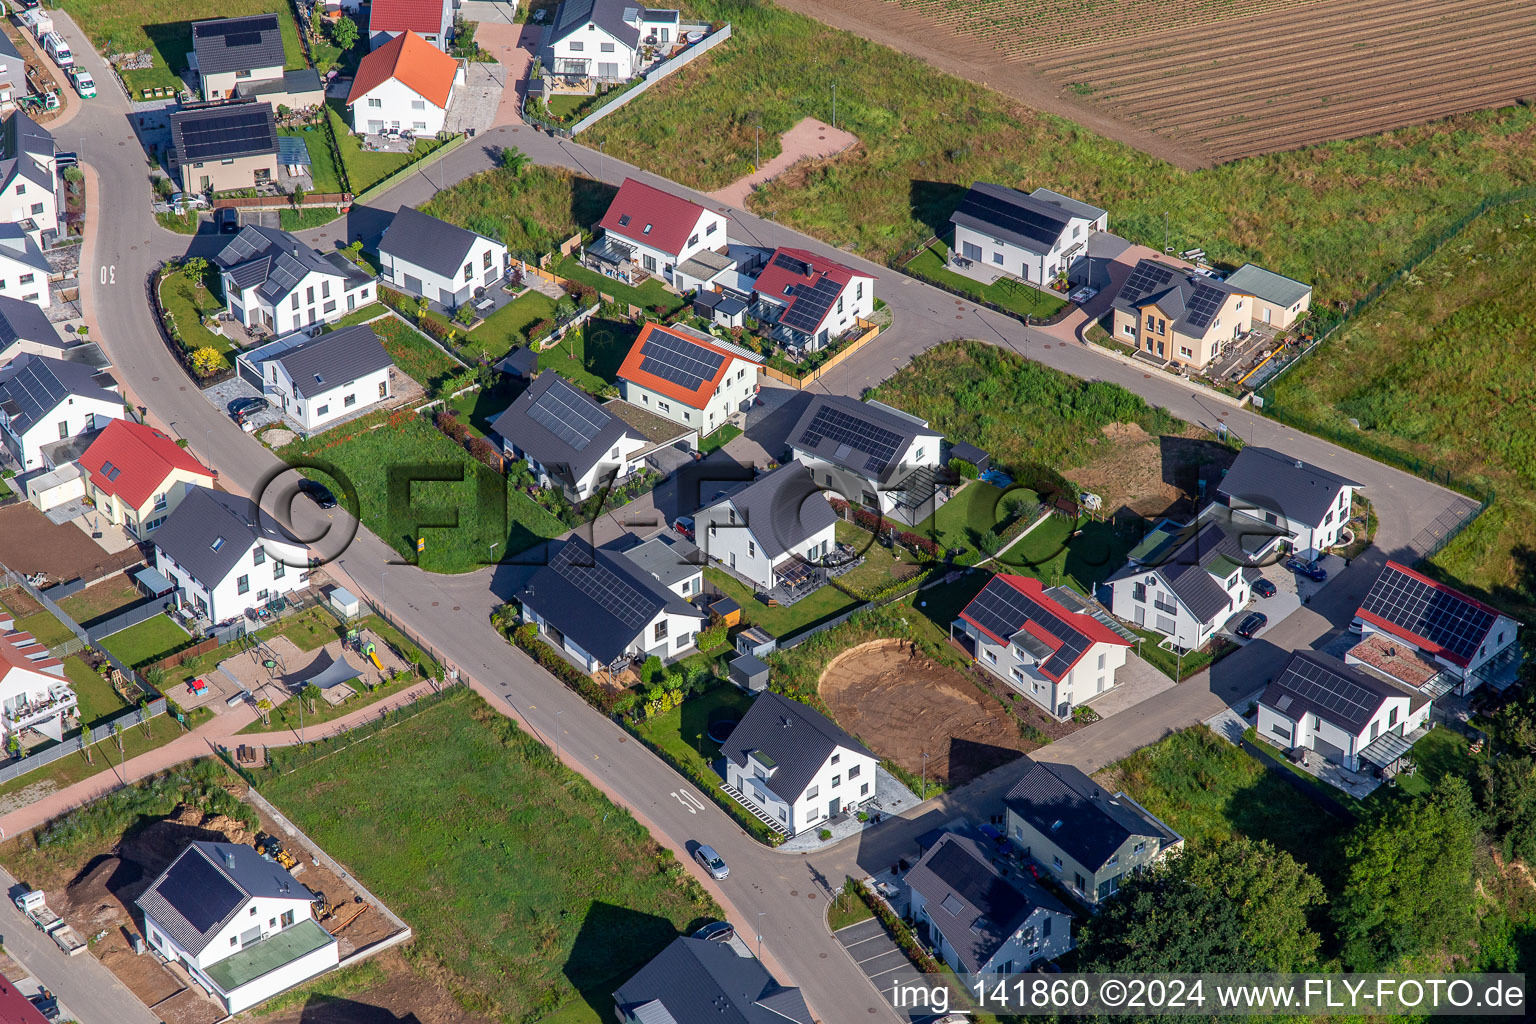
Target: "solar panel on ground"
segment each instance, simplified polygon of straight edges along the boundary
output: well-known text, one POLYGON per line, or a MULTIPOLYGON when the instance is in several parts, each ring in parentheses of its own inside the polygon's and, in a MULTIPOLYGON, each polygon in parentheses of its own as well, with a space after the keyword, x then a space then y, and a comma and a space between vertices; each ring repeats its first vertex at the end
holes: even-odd
POLYGON ((205 932, 225 919, 244 899, 243 894, 212 864, 194 848, 181 857, 158 886, 159 893, 199 932, 205 932))
POLYGON ((612 418, 587 396, 574 387, 557 378, 548 389, 529 408, 529 417, 577 451, 583 450, 612 418))
MULTIPOLYGON (((1089 639, 1065 621, 1030 597, 1020 592, 1004 580, 993 578, 965 610, 984 630, 1005 640, 1022 630, 1026 622, 1033 621, 1061 643, 1054 653, 1041 663, 1041 667, 1052 673, 1074 664, 1091 644, 1089 639)), ((1023 644, 1037 659, 1041 657, 1029 644, 1023 644)))
POLYGON ((725 360, 724 355, 661 330, 653 330, 642 348, 639 370, 696 392, 705 381, 713 379, 725 360))
POLYGON ((1058 238, 1065 223, 1059 215, 1054 216, 1048 211, 1038 210, 972 188, 960 203, 957 212, 1047 246, 1058 238))
POLYGON ((1137 265, 1122 287, 1122 293, 1133 301, 1172 281, 1174 274, 1170 269, 1149 261, 1143 261, 1137 265))
POLYGON ((1465 660, 1471 660, 1496 619, 1494 613, 1444 591, 1389 565, 1378 578, 1362 605, 1362 609, 1419 636, 1465 660))
POLYGON ((654 614, 655 600, 631 583, 612 571, 595 558, 592 549, 580 542, 567 542, 550 563, 564 578, 631 630, 637 630, 645 626, 654 614))
POLYGON ((801 436, 800 444, 807 449, 815 449, 825 439, 833 440, 867 456, 864 470, 881 474, 898 454, 902 443, 900 435, 830 406, 824 406, 817 413, 801 436))

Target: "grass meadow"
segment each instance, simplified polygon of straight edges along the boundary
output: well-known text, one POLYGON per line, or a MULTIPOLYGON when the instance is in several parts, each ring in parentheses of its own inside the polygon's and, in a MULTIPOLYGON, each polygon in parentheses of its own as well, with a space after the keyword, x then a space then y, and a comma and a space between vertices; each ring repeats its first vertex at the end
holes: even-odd
POLYGON ((446 378, 455 374, 462 369, 459 363, 410 325, 393 315, 368 321, 398 369, 431 392, 446 378))
POLYGON ((517 174, 500 168, 481 172, 435 195, 422 209, 425 213, 500 240, 515 253, 540 254, 550 251, 573 234, 586 229, 601 218, 616 191, 615 187, 556 168, 529 166, 517 174))

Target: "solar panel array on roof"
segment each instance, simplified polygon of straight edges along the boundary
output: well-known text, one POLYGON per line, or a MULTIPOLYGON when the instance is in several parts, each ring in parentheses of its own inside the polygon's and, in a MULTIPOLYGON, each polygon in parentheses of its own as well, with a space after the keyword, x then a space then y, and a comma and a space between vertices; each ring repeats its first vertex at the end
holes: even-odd
POLYGON ((641 371, 678 385, 690 391, 697 391, 705 381, 713 379, 725 359, 724 355, 666 332, 653 330, 642 348, 641 371))
POLYGON ((780 252, 774 258, 774 265, 794 273, 806 276, 810 274, 810 269, 805 262, 780 252))
POLYGON ((865 470, 877 474, 883 473, 902 448, 903 438, 894 432, 858 418, 831 406, 821 408, 801 436, 799 445, 813 450, 827 437, 853 450, 857 450, 867 455, 865 470))
POLYGON ((182 163, 193 163, 241 154, 275 150, 275 129, 270 106, 263 104, 245 106, 235 105, 217 108, 215 113, 195 112, 197 116, 177 115, 173 118, 179 139, 178 155, 182 163))
POLYGON ((243 893, 200 853, 192 852, 181 857, 157 887, 162 896, 199 932, 205 932, 225 919, 244 899, 243 893))
POLYGON ((253 17, 206 22, 196 25, 194 29, 199 37, 224 36, 229 46, 246 45, 259 41, 261 31, 278 31, 278 22, 275 16, 265 18, 253 17))
POLYGON ((823 275, 813 286, 797 285, 791 286, 795 302, 781 315, 780 322, 789 327, 807 333, 815 333, 842 289, 842 284, 823 275))
POLYGON ((1496 617, 1494 613, 1389 565, 1383 570, 1362 605, 1361 610, 1379 617, 1429 641, 1467 662, 1474 656, 1496 617))
POLYGON ((1033 621, 1061 643, 1054 653, 1041 664, 1042 670, 1053 675, 1063 672, 1078 660, 1091 643, 1090 639, 1039 603, 1002 580, 993 579, 967 607, 966 611, 984 630, 1006 640, 1021 630, 1025 622, 1033 621))
MULTIPOLYGON (((971 188, 957 208, 958 212, 1049 247, 1061 234, 1064 222, 1060 211, 1054 217, 1048 212, 1015 202, 971 188)), ((1018 193, 1020 201, 1029 198, 1018 193)))
POLYGON ((632 583, 606 567, 585 544, 567 542, 549 563, 569 582, 633 632, 646 625, 654 615, 656 605, 653 597, 642 592, 632 583))
POLYGON ((1198 283, 1187 304, 1186 320, 1190 325, 1202 329, 1208 327, 1226 299, 1226 293, 1216 288, 1198 283))
POLYGON ((1122 292, 1133 299, 1140 297, 1171 282, 1174 277, 1174 271, 1149 261, 1143 261, 1137 265, 1122 287, 1122 292))
POLYGON ((1292 659, 1281 681, 1303 700, 1336 716, 1346 722, 1366 722, 1381 702, 1381 698, 1351 678, 1310 660, 1298 657, 1292 659))
POLYGON ((610 420, 611 416, 593 403, 585 394, 562 380, 558 380, 530 406, 528 416, 577 451, 584 450, 610 420))

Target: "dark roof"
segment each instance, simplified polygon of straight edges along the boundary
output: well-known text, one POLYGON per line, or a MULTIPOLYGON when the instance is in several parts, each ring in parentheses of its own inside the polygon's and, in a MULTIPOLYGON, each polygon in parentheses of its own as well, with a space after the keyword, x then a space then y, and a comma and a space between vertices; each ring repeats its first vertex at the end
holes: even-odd
POLYGON ((574 537, 552 548, 548 563, 536 569, 517 596, 580 648, 607 665, 616 660, 662 610, 703 618, 704 614, 665 588, 661 583, 619 552, 605 548, 593 548, 584 540, 574 537))
POLYGON ((1361 486, 1351 480, 1286 455, 1273 449, 1249 445, 1241 451, 1219 485, 1218 493, 1234 507, 1251 506, 1280 513, 1293 522, 1316 527, 1332 507, 1341 488, 1361 486))
POLYGON ((242 560, 260 537, 302 547, 302 543, 247 498, 200 486, 188 489, 182 500, 154 535, 154 545, 209 589, 225 578, 242 560))
POLYGON ((640 6, 636 0, 565 0, 558 9, 549 37, 550 44, 554 44, 590 24, 595 24, 619 41, 633 49, 637 47, 640 39, 639 29, 626 23, 622 15, 626 8, 636 8, 640 6))
POLYGON ((0 255, 47 275, 53 272, 46 256, 38 245, 19 223, 0 223, 0 255))
POLYGON ((1075 766, 1035 760, 1004 798, 1007 807, 1045 836, 1070 857, 1091 870, 1098 871, 1132 836, 1150 837, 1166 848, 1181 838, 1129 800, 1111 794, 1075 766))
POLYGON ((1005 186, 984 182, 975 182, 950 218, 951 223, 981 231, 1036 253, 1048 253, 1071 222, 1073 216, 1059 205, 1005 186))
POLYGON ((1190 612, 1202 621, 1207 622, 1232 603, 1228 593, 1212 576, 1213 571, 1224 578, 1253 559, 1244 543, 1265 529, 1276 529, 1255 521, 1250 529, 1240 531, 1230 523, 1204 516, 1190 525, 1175 529, 1163 528, 1164 542, 1142 556, 1133 551, 1130 563, 1109 577, 1113 581, 1152 572, 1156 572, 1190 612))
POLYGON ((409 206, 402 206, 386 229, 378 247, 379 252, 432 271, 455 281, 477 239, 484 236, 425 214, 409 206))
POLYGON ((1243 293, 1223 281, 1153 259, 1140 260, 1116 295, 1112 303, 1114 308, 1136 316, 1144 305, 1155 303, 1171 320, 1175 330, 1188 336, 1201 337, 1210 328, 1213 319, 1229 295, 1243 293))
POLYGON ((530 349, 519 346, 512 349, 508 354, 495 364, 495 369, 501 372, 524 377, 531 377, 538 367, 538 354, 530 349))
POLYGON ((1483 645, 1500 615, 1495 609, 1394 561, 1388 561, 1361 606, 1357 616, 1363 621, 1397 636, 1430 654, 1439 655, 1460 666, 1468 667, 1483 645))
POLYGON ((511 406, 493 421, 492 430, 552 473, 565 476, 571 483, 579 479, 605 459, 612 448, 627 432, 627 423, 605 410, 597 401, 551 370, 541 374, 511 406))
POLYGON ((96 369, 83 364, 29 353, 20 355, 0 370, 0 404, 10 417, 13 432, 19 435, 28 431, 68 397, 90 398, 121 405, 121 396, 101 386, 96 369))
POLYGON ((1040 671, 1052 680, 1061 681, 1095 644, 1106 643, 1118 646, 1131 646, 1128 641, 1091 616, 1065 608, 1045 592, 1040 581, 1031 577, 1002 574, 993 577, 960 613, 960 617, 983 631, 999 644, 1017 643, 1034 656, 1040 671))
POLYGON ((214 260, 238 291, 256 287, 261 298, 272 305, 279 304, 312 271, 339 278, 347 290, 373 278, 336 252, 322 254, 289 233, 274 228, 247 225, 214 256, 214 260))
POLYGON ((309 900, 311 895, 284 867, 267 860, 248 845, 193 841, 135 902, 182 948, 195 956, 254 898, 309 900))
POLYGON ((838 298, 856 276, 864 276, 842 265, 803 249, 779 247, 755 281, 754 290, 761 296, 783 307, 779 323, 808 335, 816 334, 826 320, 838 298))
POLYGON ((1266 688, 1260 698, 1260 702, 1292 720, 1299 720, 1303 715, 1312 714, 1358 737, 1387 699, 1394 697, 1406 697, 1417 707, 1429 698, 1340 660, 1318 652, 1302 650, 1294 652, 1282 671, 1266 688))
POLYGON ((278 133, 270 103, 236 103, 175 112, 170 117, 173 146, 182 165, 277 152, 278 133))
POLYGON ((199 73, 205 75, 284 66, 285 58, 278 15, 267 13, 248 16, 195 22, 192 27, 194 51, 197 57, 199 73))
POLYGON ((392 360, 371 327, 364 324, 350 326, 320 335, 272 357, 289 375, 300 398, 311 398, 391 365, 392 360))
POLYGON ((53 174, 45 162, 53 160, 56 150, 54 137, 19 109, 6 120, 0 134, 0 182, 8 183, 15 174, 20 173, 37 184, 50 189, 54 187, 53 174))
POLYGON ((924 897, 927 916, 963 962, 957 967, 966 972, 979 972, 1038 908, 1061 914, 1070 914, 1061 903, 1033 881, 1020 877, 1020 888, 1003 878, 974 839, 948 832, 925 853, 904 878, 913 891, 924 897))
POLYGON ((766 557, 772 559, 802 544, 813 535, 835 524, 837 516, 823 492, 815 484, 810 471, 802 462, 791 461, 727 495, 710 508, 729 502, 733 505, 766 557))
POLYGON ((765 692, 758 696, 721 748, 721 753, 737 765, 745 766, 748 753, 758 750, 769 756, 777 765, 767 783, 774 793, 790 802, 797 801, 836 748, 845 747, 870 757, 875 756, 860 742, 812 707, 771 692, 765 692))
POLYGON ((0 295, 0 353, 4 353, 10 346, 18 341, 30 341, 60 348, 64 347, 64 342, 44 312, 36 304, 0 295))
POLYGON ((799 989, 781 986, 757 958, 739 956, 730 944, 682 936, 669 945, 612 994, 614 1002, 625 1013, 649 1024, 663 1024, 667 1019, 677 1024, 810 1024, 814 1021, 799 989))
POLYGON ((703 559, 697 547, 686 539, 676 533, 662 533, 646 541, 623 550, 622 554, 639 568, 667 587, 701 574, 703 565, 703 559))
POLYGON ((917 419, 880 404, 865 402, 843 395, 816 395, 789 434, 790 445, 825 461, 885 483, 900 467, 900 460, 917 436, 937 433, 917 419))

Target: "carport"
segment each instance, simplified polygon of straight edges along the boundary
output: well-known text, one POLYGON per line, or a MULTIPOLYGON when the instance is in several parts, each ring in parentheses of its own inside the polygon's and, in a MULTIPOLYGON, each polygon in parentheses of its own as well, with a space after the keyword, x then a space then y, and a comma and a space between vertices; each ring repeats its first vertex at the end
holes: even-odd
POLYGON ((942 1016, 923 1007, 896 1007, 892 994, 899 987, 932 985, 936 977, 921 974, 910 962, 878 919, 872 918, 838 930, 834 936, 883 998, 902 1019, 918 1024, 928 1024, 942 1016))

